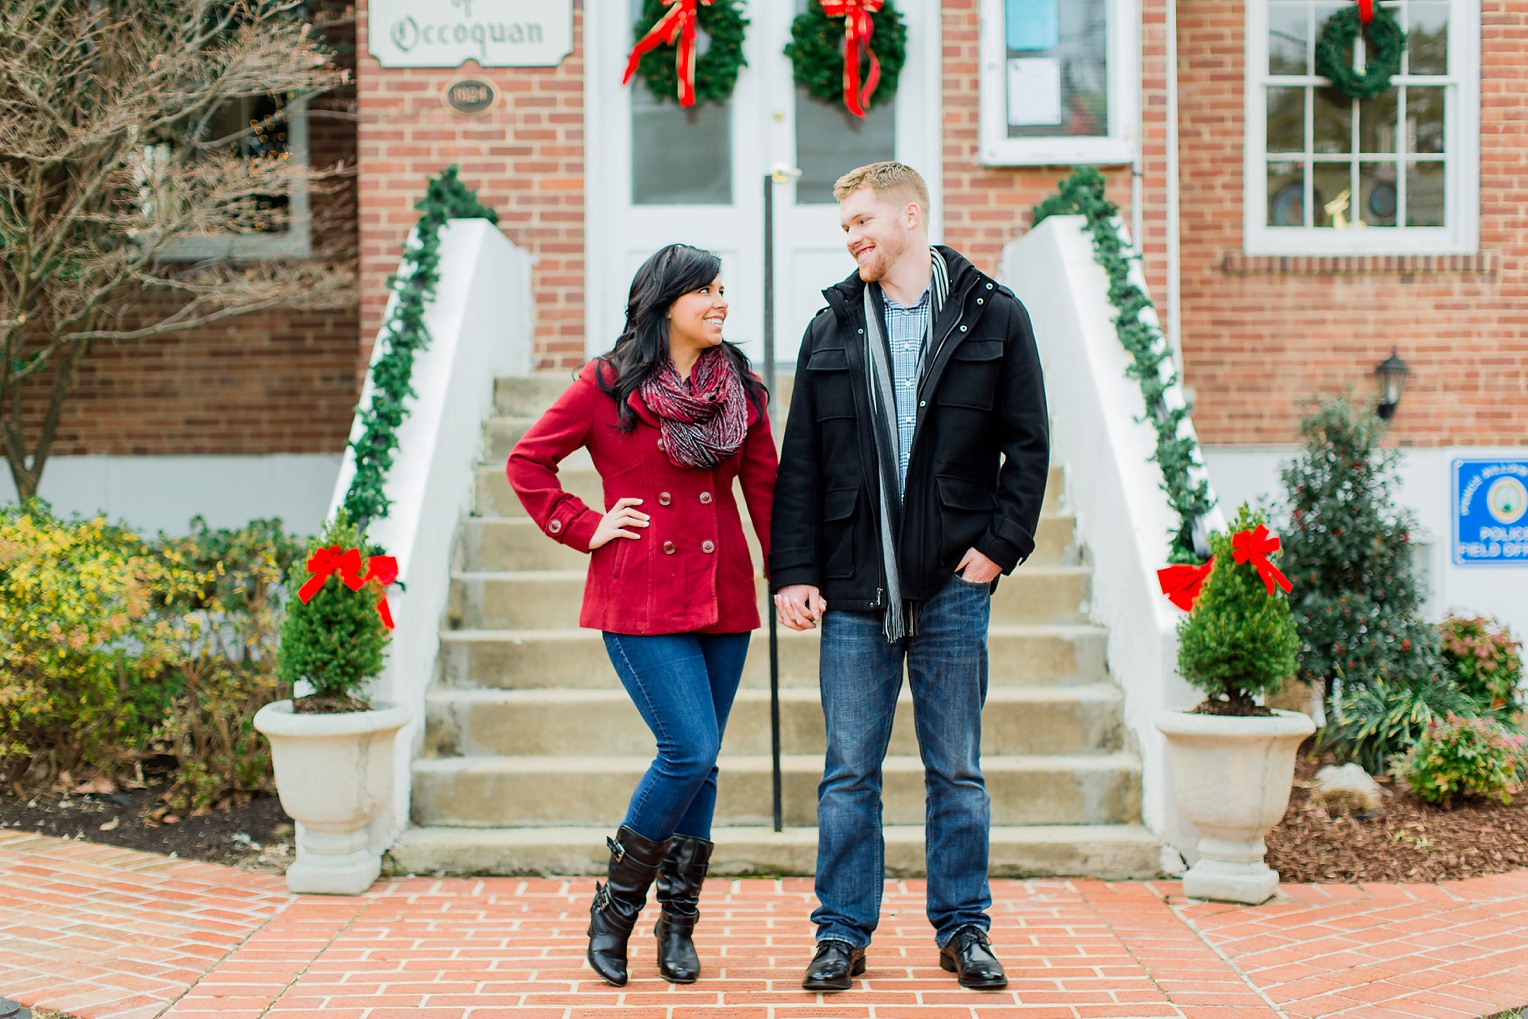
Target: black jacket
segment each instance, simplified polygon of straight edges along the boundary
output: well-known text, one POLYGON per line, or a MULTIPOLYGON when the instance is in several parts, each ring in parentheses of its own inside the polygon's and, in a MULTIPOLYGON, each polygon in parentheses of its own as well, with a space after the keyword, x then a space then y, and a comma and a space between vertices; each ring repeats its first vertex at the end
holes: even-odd
MULTIPOLYGON (((950 272, 950 295, 931 333, 928 374, 921 388, 905 492, 898 551, 904 598, 921 601, 932 597, 943 587, 968 549, 974 547, 1009 572, 1031 554, 1049 470, 1048 417, 1039 358, 1029 318, 1020 301, 950 248, 940 247, 950 272)), ((878 532, 879 494, 869 410, 863 329, 866 285, 856 275, 822 292, 829 303, 809 324, 802 342, 774 500, 769 564, 772 591, 795 584, 817 585, 831 609, 870 611, 883 607, 884 583, 878 532)))

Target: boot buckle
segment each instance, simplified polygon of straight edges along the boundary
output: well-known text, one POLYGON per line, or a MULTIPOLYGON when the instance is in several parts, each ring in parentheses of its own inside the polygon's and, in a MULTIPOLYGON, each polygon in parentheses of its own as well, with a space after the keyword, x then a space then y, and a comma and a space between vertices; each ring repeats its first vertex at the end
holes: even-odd
POLYGON ((612 854, 612 863, 620 863, 626 854, 626 849, 622 843, 611 837, 607 837, 607 847, 612 854))

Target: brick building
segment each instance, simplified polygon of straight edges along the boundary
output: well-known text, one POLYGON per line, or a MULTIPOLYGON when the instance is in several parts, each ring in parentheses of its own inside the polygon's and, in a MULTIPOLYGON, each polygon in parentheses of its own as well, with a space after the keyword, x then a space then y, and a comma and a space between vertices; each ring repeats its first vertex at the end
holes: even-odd
MULTIPOLYGON (((58 454, 135 458, 209 457, 197 467, 243 473, 239 458, 259 457, 308 474, 315 492, 343 446, 351 404, 386 302, 386 286, 427 176, 452 163, 498 214, 505 235, 534 258, 535 364, 566 372, 614 340, 632 268, 659 244, 682 239, 721 251, 733 304, 732 335, 760 356, 764 173, 777 163, 802 170, 800 179, 775 186, 778 347, 785 366, 823 285, 849 272, 827 186, 839 171, 892 156, 922 168, 934 190, 933 233, 990 271, 1071 165, 1100 164, 1142 249, 1145 273, 1197 404, 1195 422, 1223 497, 1275 491, 1274 466, 1293 441, 1301 399, 1350 387, 1369 399, 1376 365, 1395 348, 1413 371, 1392 431, 1409 455, 1405 493, 1431 530, 1434 571, 1446 571, 1448 460, 1477 451, 1522 457, 1528 427, 1527 216, 1518 208, 1528 151, 1520 56, 1528 42, 1528 0, 1397 0, 1384 4, 1410 32, 1406 62, 1389 93, 1359 103, 1342 99, 1314 74, 1315 34, 1343 0, 1181 0, 901 0, 909 47, 896 98, 861 121, 796 89, 783 49, 803 1, 747 4, 746 63, 730 101, 685 111, 620 82, 639 1, 358 0, 355 30, 357 122, 312 130, 309 155, 317 162, 358 155, 356 225, 362 282, 357 313, 314 315, 295 310, 174 339, 119 345, 92 360, 71 408, 58 454), (464 61, 478 25, 505 32, 536 23, 535 59, 520 62, 510 42, 464 61), (464 77, 491 84, 497 98, 485 112, 455 113, 442 96, 464 77), (399 27, 439 8, 441 24, 407 40, 399 27)), ((1486 593, 1509 581, 1500 573, 1476 573, 1486 593)), ((262 479, 238 505, 260 510, 262 479)), ((61 456, 54 491, 75 469, 61 456)))

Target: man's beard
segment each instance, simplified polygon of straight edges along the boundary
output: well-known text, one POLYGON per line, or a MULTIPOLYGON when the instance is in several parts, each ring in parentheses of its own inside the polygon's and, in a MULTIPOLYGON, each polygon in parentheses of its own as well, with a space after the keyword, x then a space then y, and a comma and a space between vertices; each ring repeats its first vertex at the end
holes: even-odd
POLYGON ((867 283, 880 282, 892 266, 901 256, 906 249, 905 237, 894 236, 883 241, 877 241, 871 262, 860 266, 859 273, 861 280, 867 283))

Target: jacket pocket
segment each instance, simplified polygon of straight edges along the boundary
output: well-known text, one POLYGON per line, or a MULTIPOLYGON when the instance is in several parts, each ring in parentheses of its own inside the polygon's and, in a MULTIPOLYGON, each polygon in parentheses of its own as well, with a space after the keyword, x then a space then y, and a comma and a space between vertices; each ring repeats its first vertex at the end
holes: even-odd
POLYGON ((855 515, 859 499, 859 489, 855 487, 842 488, 831 488, 826 490, 824 500, 824 577, 836 579, 848 578, 854 575, 854 553, 855 515))
POLYGON ((1004 352, 1004 342, 999 339, 973 338, 964 341, 953 352, 940 385, 939 404, 947 406, 955 406, 983 410, 991 410, 996 385, 1004 352))
POLYGON ((816 388, 816 417, 819 421, 837 418, 853 418, 854 411, 847 354, 843 348, 823 348, 813 352, 807 363, 807 369, 816 388))
POLYGON ((996 508, 996 495, 989 487, 968 479, 939 473, 935 478, 940 506, 939 525, 940 560, 957 559, 975 544, 987 530, 996 508))

